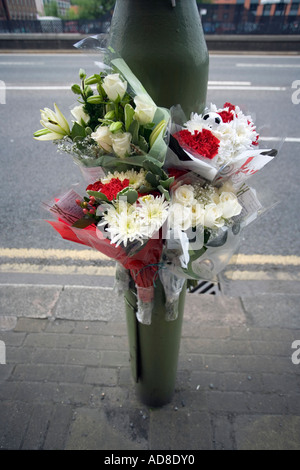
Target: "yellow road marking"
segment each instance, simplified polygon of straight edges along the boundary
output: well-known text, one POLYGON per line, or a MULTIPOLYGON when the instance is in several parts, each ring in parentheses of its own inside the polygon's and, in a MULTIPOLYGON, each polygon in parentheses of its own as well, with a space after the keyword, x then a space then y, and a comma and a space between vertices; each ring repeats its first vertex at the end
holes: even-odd
POLYGON ((225 274, 226 278, 235 281, 251 281, 249 280, 258 281, 290 281, 294 282, 296 281, 300 281, 300 273, 273 272, 259 271, 245 271, 238 270, 234 271, 226 271, 225 274))
POLYGON ((0 257, 4 257, 12 259, 22 258, 26 259, 30 258, 41 259, 53 259, 60 260, 69 258, 72 259, 88 261, 97 260, 107 260, 111 259, 99 252, 91 249, 75 250, 68 249, 64 250, 56 249, 42 249, 28 248, 30 249, 22 248, 0 248, 0 257))
POLYGON ((109 266, 104 266, 100 267, 94 266, 81 266, 71 265, 67 266, 61 265, 40 265, 25 263, 5 263, 0 265, 0 273, 11 273, 34 274, 45 274, 68 275, 82 275, 105 276, 115 276, 115 267, 109 266))
MULTIPOLYGON (((69 259, 85 261, 110 260, 110 258, 95 250, 91 249, 76 250, 68 249, 44 249, 28 248, 30 249, 22 248, 0 248, 0 257, 3 257, 11 259, 27 259, 31 258, 38 259, 47 259, 60 260, 69 259)), ((267 264, 300 266, 300 256, 292 255, 263 255, 255 254, 251 255, 239 254, 233 256, 229 264, 248 265, 262 265, 267 264)))
POLYGON ((289 265, 300 266, 300 257, 295 255, 261 255, 257 254, 249 255, 239 254, 233 256, 230 262, 230 264, 248 265, 249 264, 259 265, 264 264, 285 265, 289 265))

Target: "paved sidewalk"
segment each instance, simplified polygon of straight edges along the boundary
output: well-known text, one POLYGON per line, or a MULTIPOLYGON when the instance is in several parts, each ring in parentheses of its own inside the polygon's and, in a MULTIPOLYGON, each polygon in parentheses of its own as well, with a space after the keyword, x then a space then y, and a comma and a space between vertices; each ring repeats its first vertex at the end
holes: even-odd
POLYGON ((6 348, 6 364, 0 364, 0 449, 73 449, 136 450, 261 449, 300 449, 300 364, 294 364, 292 358, 300 360, 300 350, 292 349, 292 343, 300 338, 299 296, 279 294, 237 298, 207 295, 187 295, 176 388, 172 403, 158 409, 147 408, 137 400, 129 366, 127 335, 122 301, 109 289, 50 286, 1 286, 0 288, 0 338, 6 348))

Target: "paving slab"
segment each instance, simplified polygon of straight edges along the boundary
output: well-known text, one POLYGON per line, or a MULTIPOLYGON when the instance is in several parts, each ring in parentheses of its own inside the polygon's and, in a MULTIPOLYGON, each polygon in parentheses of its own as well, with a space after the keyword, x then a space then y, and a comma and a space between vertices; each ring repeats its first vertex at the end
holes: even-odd
POLYGON ((102 289, 44 286, 24 287, 1 289, 0 340, 5 347, 6 364, 0 364, 0 449, 90 449, 101 450, 105 453, 114 450, 135 452, 143 450, 154 452, 165 451, 170 452, 208 450, 300 449, 300 363, 291 359, 299 357, 291 345, 300 339, 300 326, 298 320, 299 296, 258 295, 251 298, 201 295, 187 295, 176 384, 173 398, 170 403, 161 408, 149 408, 138 400, 130 370, 127 333, 123 305, 108 289, 106 300, 101 302, 102 289), (99 304, 103 311, 99 318, 99 304))

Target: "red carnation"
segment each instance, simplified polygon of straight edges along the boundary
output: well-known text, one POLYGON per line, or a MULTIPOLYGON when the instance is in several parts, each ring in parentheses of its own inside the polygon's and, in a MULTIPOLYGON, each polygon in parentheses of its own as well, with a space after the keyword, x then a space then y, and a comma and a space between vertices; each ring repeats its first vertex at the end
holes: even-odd
POLYGON ((233 113, 232 113, 228 111, 225 110, 217 113, 221 116, 223 123, 228 123, 232 121, 234 117, 233 113))
POLYGON ((213 159, 217 155, 220 141, 213 134, 210 130, 204 129, 200 132, 196 130, 193 135, 187 128, 178 132, 174 137, 178 139, 179 143, 184 146, 188 146, 200 155, 209 159, 213 159))
POLYGON ((118 193, 125 188, 129 186, 129 179, 125 179, 122 181, 117 178, 113 178, 106 184, 104 184, 99 181, 89 185, 86 189, 87 190, 95 191, 100 192, 106 195, 106 196, 110 201, 116 199, 118 193))
POLYGON ((223 123, 227 123, 232 121, 234 118, 234 113, 231 112, 234 111, 235 111, 235 106, 228 102, 227 101, 224 105, 224 108, 228 108, 228 110, 224 110, 220 112, 217 113, 221 116, 223 123))
POLYGON ((232 104, 228 102, 226 102, 223 107, 224 108, 229 108, 229 111, 235 111, 235 105, 232 104))

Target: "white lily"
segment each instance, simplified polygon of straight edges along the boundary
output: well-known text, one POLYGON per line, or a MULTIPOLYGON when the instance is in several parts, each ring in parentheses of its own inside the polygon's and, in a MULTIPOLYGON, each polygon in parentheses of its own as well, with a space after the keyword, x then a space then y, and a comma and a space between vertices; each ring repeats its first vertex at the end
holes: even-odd
POLYGON ((54 104, 54 111, 48 108, 44 108, 44 110, 41 110, 41 119, 40 123, 44 128, 34 133, 34 138, 37 140, 55 140, 62 139, 65 135, 70 135, 70 130, 68 122, 55 103, 54 104))

